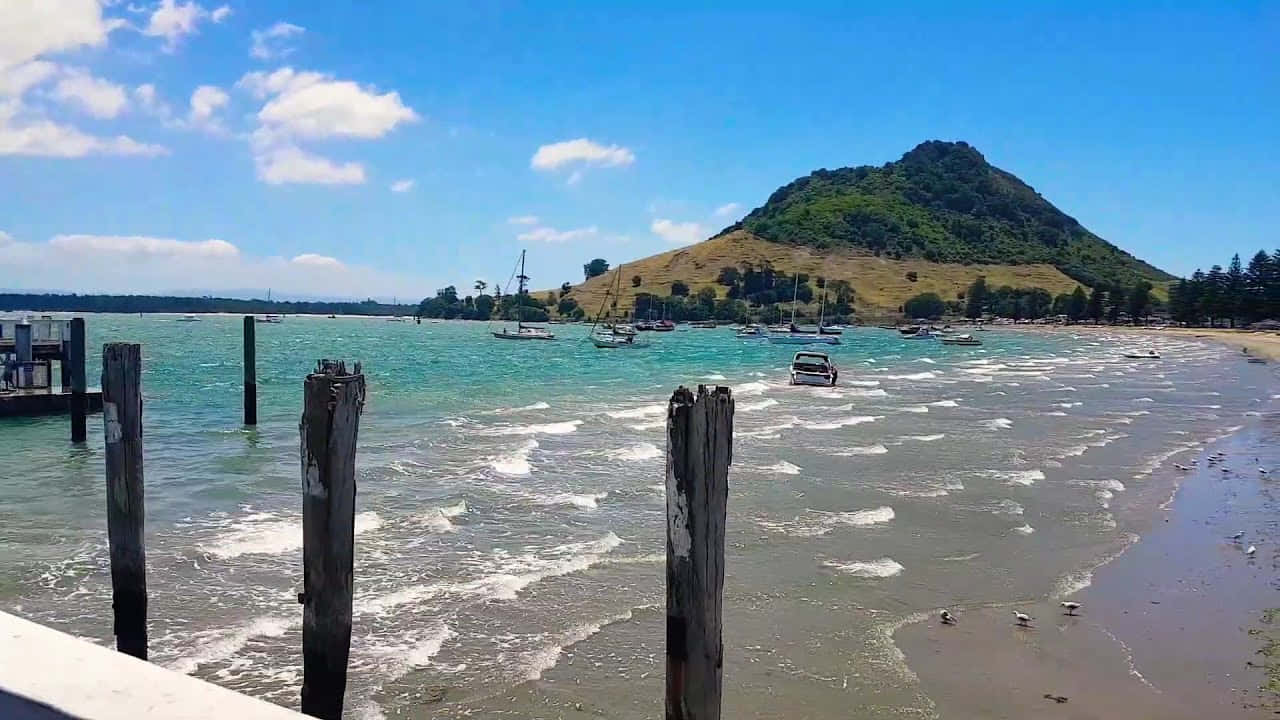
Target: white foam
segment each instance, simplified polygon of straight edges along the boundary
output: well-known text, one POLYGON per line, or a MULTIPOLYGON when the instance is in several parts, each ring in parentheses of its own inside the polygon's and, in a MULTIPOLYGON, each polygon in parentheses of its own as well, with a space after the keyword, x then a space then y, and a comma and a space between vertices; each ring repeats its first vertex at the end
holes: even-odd
POLYGON ((608 497, 608 492, 601 492, 597 493, 561 493, 538 499, 538 504, 547 505, 568 505, 587 510, 593 510, 599 508, 599 501, 608 497))
POLYGON ((945 400, 937 401, 929 403, 929 405, 937 407, 947 407, 949 408, 958 407, 958 400, 945 400))
POLYGON ((903 412, 914 413, 929 413, 929 407, 922 405, 917 406, 912 406, 901 408, 899 409, 903 412))
POLYGON ((845 385, 860 387, 876 387, 881 384, 879 380, 846 380, 841 382, 845 385))
POLYGON ((983 475, 1003 480, 1010 485, 1017 485, 1028 486, 1032 485, 1037 481, 1046 479, 1044 473, 1040 470, 1025 470, 1003 471, 991 470, 982 472, 983 475))
POLYGON ((496 428, 491 432, 501 435, 524 435, 543 434, 556 435, 567 434, 575 432, 579 426, 584 422, 580 420, 573 420, 556 423, 521 425, 496 428))
POLYGON ((871 561, 854 561, 850 562, 826 561, 822 564, 843 573, 856 577, 869 578, 885 578, 895 576, 901 573, 905 569, 902 565, 890 558, 886 557, 871 561))
POLYGON ((496 601, 516 599, 519 593, 530 585, 545 579, 583 571, 602 561, 607 554, 624 542, 616 534, 609 533, 599 540, 561 545, 548 551, 542 555, 526 554, 515 556, 496 554, 493 573, 474 580, 449 586, 448 590, 478 596, 483 599, 496 601))
POLYGON ((991 511, 994 514, 1012 515, 1021 516, 1024 512, 1023 506, 1015 501, 1008 499, 1003 499, 995 504, 991 511))
POLYGON ((947 436, 941 432, 937 434, 921 435, 912 435, 904 436, 904 439, 912 440, 922 442, 931 442, 943 439, 947 436))
POLYGON ((597 634, 606 626, 632 618, 632 611, 628 611, 593 623, 582 624, 571 629, 559 637, 554 643, 539 649, 528 656, 521 676, 524 681, 538 681, 544 673, 557 665, 564 650, 597 634))
POLYGON ((533 439, 529 439, 508 453, 491 459, 488 465, 494 470, 502 474, 516 476, 529 475, 532 471, 532 466, 528 458, 533 450, 539 447, 539 443, 533 439))
POLYGON ((936 379, 937 374, 931 371, 926 371, 922 372, 900 375, 886 375, 885 378, 895 380, 921 380, 936 379))
POLYGON ((433 508, 422 515, 421 520, 432 532, 452 532, 456 529, 451 521, 452 518, 465 514, 468 508, 465 499, 448 506, 433 508))
POLYGON ((767 472, 788 475, 799 475, 802 469, 798 466, 786 461, 781 461, 772 465, 761 469, 767 472))
POLYGON ((831 430, 854 425, 873 422, 882 419, 883 416, 849 416, 832 421, 813 423, 804 423, 803 427, 807 429, 818 430, 831 430))
POLYGON ((1028 524, 1023 524, 1023 525, 1013 528, 1013 532, 1018 533, 1024 535, 1030 535, 1034 533, 1035 529, 1028 524))
POLYGON ((666 419, 660 419, 655 421, 631 425, 631 428, 638 431, 645 431, 665 428, 666 424, 666 419))
POLYGON ((768 408, 779 404, 777 400, 770 398, 766 398, 758 401, 736 404, 736 412, 752 412, 768 408))
POLYGON ((984 421, 981 423, 983 426, 993 430, 997 430, 1008 429, 1012 427, 1013 423, 1010 419, 1001 417, 984 421))
POLYGON ((769 388, 765 382, 756 381, 732 387, 735 397, 756 396, 763 394, 769 388))
POLYGON ((929 364, 936 364, 935 360, 928 358, 920 358, 916 360, 919 362, 929 364))
POLYGON ((1147 397, 1141 397, 1133 400, 1133 402, 1150 403, 1155 401, 1151 397, 1147 397))
POLYGON ((1102 489, 1095 492, 1095 497, 1098 501, 1101 507, 1105 509, 1109 507, 1109 502, 1114 498, 1114 494, 1110 490, 1102 489))
POLYGON ((722 381, 727 379, 725 375, 718 373, 712 373, 701 378, 705 380, 718 381, 722 381))
POLYGON ((645 442, 641 442, 634 445, 612 451, 608 454, 613 458, 622 461, 641 461, 656 458, 661 456, 662 452, 658 447, 651 443, 645 442))
MULTIPOLYGON (((252 554, 279 554, 299 550, 303 544, 302 523, 300 518, 280 518, 272 513, 256 513, 231 524, 228 530, 218 535, 207 545, 202 545, 201 549, 210 556, 222 559, 229 559, 252 554)), ((355 535, 378 529, 382 524, 382 518, 374 511, 365 511, 354 515, 355 535)))
POLYGON ((510 408, 501 408, 491 411, 490 414, 496 414, 500 415, 517 413, 538 410, 545 410, 550 408, 549 404, 543 401, 539 401, 528 405, 510 408))
POLYGON ((888 453, 888 449, 882 444, 877 444, 868 446, 855 446, 832 452, 831 455, 843 457, 881 455, 888 453))
POLYGON ((656 416, 665 414, 666 410, 666 406, 661 404, 655 404, 622 410, 605 412, 609 417, 617 419, 633 419, 656 416))
POLYGON ((766 530, 794 537, 817 537, 825 535, 842 525, 864 527, 887 523, 894 519, 895 513, 891 507, 883 506, 877 508, 843 512, 825 512, 809 510, 805 515, 796 517, 788 521, 775 521, 757 517, 756 523, 766 530))
POLYGON ((251 639, 258 637, 277 638, 283 636, 287 631, 301 622, 300 614, 296 617, 285 618, 273 617, 258 617, 241 626, 225 629, 199 631, 184 633, 184 639, 191 643, 194 651, 166 664, 170 670, 186 674, 194 673, 200 666, 223 661, 231 658, 248 644, 251 639))

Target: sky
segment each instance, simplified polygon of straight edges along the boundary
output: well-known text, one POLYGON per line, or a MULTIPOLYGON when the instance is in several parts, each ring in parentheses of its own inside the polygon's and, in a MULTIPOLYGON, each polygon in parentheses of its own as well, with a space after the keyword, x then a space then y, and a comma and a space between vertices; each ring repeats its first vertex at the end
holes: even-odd
POLYGON ((926 139, 965 140, 1100 236, 1176 275, 1280 244, 1280 5, 1274 2, 782 3, 730 2, 369 2, 0 0, 0 288, 105 292, 373 297, 415 301, 450 283, 465 291, 478 279, 506 286, 522 248, 536 289, 582 280, 582 264, 597 256, 615 264, 703 240, 763 203, 776 188, 815 169, 890 162, 926 139))

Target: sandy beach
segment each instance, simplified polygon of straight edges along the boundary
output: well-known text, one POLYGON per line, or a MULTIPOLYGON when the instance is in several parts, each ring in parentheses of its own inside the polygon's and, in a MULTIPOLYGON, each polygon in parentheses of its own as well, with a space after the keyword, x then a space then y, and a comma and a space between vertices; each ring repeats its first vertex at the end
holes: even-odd
POLYGON ((1280 361, 1280 333, 1272 331, 1254 331, 1241 329, 1207 328, 1158 328, 1120 325, 1111 326, 1078 325, 1066 326, 1007 326, 998 328, 1004 330, 1009 328, 1043 330, 1058 332, 1092 332, 1097 331, 1142 336, 1176 336, 1206 340, 1226 345, 1245 354, 1262 357, 1274 362, 1280 361))
POLYGON ((1171 459, 1159 472, 1175 475, 1180 483, 1176 494, 1151 521, 1139 541, 1092 573, 1091 583, 1076 591, 996 607, 952 608, 959 618, 957 626, 942 625, 936 617, 902 628, 894 638, 943 718, 961 718, 1254 718, 1274 714, 1276 695, 1260 689, 1276 671, 1259 652, 1267 641, 1268 609, 1275 606, 1277 502, 1275 483, 1257 469, 1280 467, 1280 428, 1275 417, 1263 416, 1240 432, 1200 450, 1171 459), (1067 615, 1057 602, 1067 598, 1084 604, 1076 617, 1067 615), (1016 609, 1035 617, 1029 628, 1018 627, 1011 613, 1016 609), (1206 458, 1218 451, 1227 453, 1223 462, 1211 465, 1206 458), (1187 463, 1198 460, 1191 471, 1179 471, 1172 463, 1187 463), (1244 553, 1250 544, 1259 548, 1253 558, 1244 553), (1241 530, 1245 534, 1238 543, 1230 537, 1241 530))

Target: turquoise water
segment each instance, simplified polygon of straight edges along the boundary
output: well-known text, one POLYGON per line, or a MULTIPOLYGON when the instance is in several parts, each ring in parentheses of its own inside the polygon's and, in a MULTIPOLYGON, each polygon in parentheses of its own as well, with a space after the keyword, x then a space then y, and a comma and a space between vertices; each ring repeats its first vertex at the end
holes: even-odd
MULTIPOLYGON (((980 349, 904 341, 884 330, 851 330, 831 352, 841 367, 841 388, 788 388, 784 369, 795 349, 735 339, 729 330, 688 330, 654 336, 649 350, 601 351, 584 342, 585 327, 559 326, 556 342, 497 342, 480 323, 394 323, 371 319, 290 317, 281 325, 258 325, 259 427, 241 427, 241 319, 227 316, 180 324, 171 317, 90 316, 90 348, 109 340, 143 343, 148 554, 153 661, 293 707, 300 687, 300 491, 297 426, 303 377, 320 357, 363 361, 370 392, 360 431, 355 622, 348 705, 353 717, 456 717, 478 712, 530 717, 581 702, 611 717, 653 717, 662 705, 663 404, 677 384, 728 383, 738 398, 726 585, 726 714, 737 717, 828 717, 856 706, 858 718, 928 713, 931 707, 887 638, 895 623, 934 607, 1042 596, 1087 584, 1090 568, 1129 543, 1151 507, 1167 498, 1173 484, 1161 463, 1249 420, 1274 394, 1272 376, 1221 348, 1170 337, 1151 340, 1166 358, 1155 364, 1119 358, 1129 341, 1101 334, 989 331, 980 349)), ((0 484, 0 607, 99 641, 109 642, 110 610, 103 507, 101 432, 94 417, 87 447, 70 446, 66 418, 0 422, 8 468, 0 484)))

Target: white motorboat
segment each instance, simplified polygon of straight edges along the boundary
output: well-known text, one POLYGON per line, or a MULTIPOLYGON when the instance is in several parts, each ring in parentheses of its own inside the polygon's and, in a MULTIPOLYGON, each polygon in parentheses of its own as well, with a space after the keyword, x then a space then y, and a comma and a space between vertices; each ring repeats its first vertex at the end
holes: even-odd
POLYGON ((525 308, 522 300, 527 294, 527 282, 529 278, 525 273, 525 261, 526 251, 522 250, 519 267, 516 309, 517 329, 513 332, 504 327, 501 331, 495 331, 491 333, 496 339, 513 340, 554 340, 555 335, 545 328, 524 325, 522 319, 525 308))
POLYGON ((940 339, 942 344, 947 345, 974 346, 981 346, 983 342, 970 334, 966 333, 965 334, 951 335, 944 336, 940 339))
POLYGON ((903 334, 901 339, 908 340, 928 340, 935 339, 937 336, 926 328, 922 328, 911 334, 903 334))
POLYGON ((279 324, 283 322, 283 317, 276 314, 267 314, 260 317, 255 317, 255 322, 269 324, 279 324))
POLYGON ((838 370, 827 354, 813 351, 800 351, 795 354, 790 369, 790 384, 795 385, 808 385, 830 387, 835 386, 838 378, 838 370))
POLYGON ((1160 354, 1153 349, 1149 349, 1144 351, 1133 351, 1124 353, 1123 357, 1127 359, 1160 359, 1160 354))
POLYGON ((768 337, 768 333, 763 326, 756 324, 750 324, 740 329, 734 337, 741 339, 763 339, 768 337))
POLYGON ((794 345, 798 344, 802 345, 809 344, 822 344, 835 345, 841 342, 839 336, 802 333, 777 333, 767 335, 768 341, 772 344, 790 344, 794 345))

